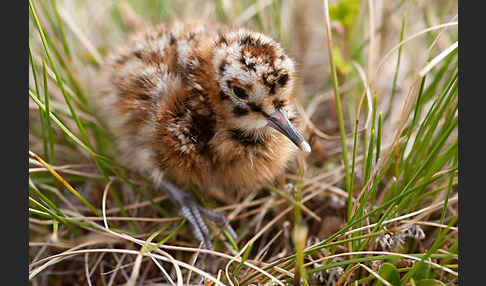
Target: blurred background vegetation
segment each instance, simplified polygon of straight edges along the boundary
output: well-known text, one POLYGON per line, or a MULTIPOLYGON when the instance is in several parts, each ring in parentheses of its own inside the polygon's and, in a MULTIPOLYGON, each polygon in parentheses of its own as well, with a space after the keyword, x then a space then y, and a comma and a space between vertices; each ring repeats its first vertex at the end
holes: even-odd
POLYGON ((256 284, 279 285, 458 285, 457 103, 457 0, 408 1, 362 0, 247 0, 241 1, 121 0, 115 1, 83 0, 29 0, 29 219, 30 241, 29 278, 32 285, 156 285, 169 284, 244 285, 256 284), (131 32, 155 23, 183 19, 202 19, 260 31, 278 40, 296 62, 302 84, 297 96, 300 111, 306 122, 306 133, 313 150, 308 157, 302 155, 275 187, 269 186, 244 197, 236 192, 232 198, 217 190, 201 196, 198 190, 191 190, 205 205, 225 214, 239 235, 235 242, 211 224, 215 250, 201 257, 187 224, 170 209, 170 204, 142 178, 119 164, 113 140, 96 113, 92 99, 98 92, 97 80, 105 55, 131 32))

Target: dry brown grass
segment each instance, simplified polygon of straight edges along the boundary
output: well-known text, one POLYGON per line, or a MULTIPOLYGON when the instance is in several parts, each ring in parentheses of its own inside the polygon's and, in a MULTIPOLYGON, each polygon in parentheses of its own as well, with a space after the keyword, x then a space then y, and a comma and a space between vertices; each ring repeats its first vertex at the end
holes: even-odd
MULTIPOLYGON (((31 203, 29 220, 30 240, 29 279, 33 285, 187 285, 249 285, 253 283, 286 286, 295 276, 293 231, 295 224, 295 205, 267 187, 244 196, 236 192, 228 197, 228 190, 212 190, 204 196, 206 205, 226 215, 238 235, 237 250, 217 226, 210 224, 215 250, 199 249, 188 227, 183 226, 163 194, 155 192, 144 179, 117 164, 113 143, 92 109, 90 98, 96 94, 95 82, 106 51, 124 39, 127 33, 151 22, 181 18, 203 18, 260 30, 280 40, 298 64, 302 86, 298 96, 300 110, 307 122, 307 132, 313 151, 308 157, 300 157, 276 186, 294 200, 298 192, 305 207, 299 217, 308 228, 305 243, 307 253, 303 265, 311 285, 354 285, 359 278, 362 285, 374 285, 376 280, 388 285, 379 270, 384 261, 392 261, 404 276, 420 258, 416 254, 425 254, 437 238, 441 229, 449 231, 431 259, 423 261, 431 267, 430 278, 453 284, 457 282, 457 171, 450 171, 454 166, 454 155, 429 176, 420 177, 412 187, 433 179, 418 193, 402 200, 424 198, 379 222, 379 217, 372 216, 347 229, 349 201, 353 212, 368 213, 390 199, 387 194, 411 181, 410 176, 394 177, 394 171, 405 163, 395 158, 399 149, 407 157, 411 149, 404 144, 420 91, 421 78, 426 75, 432 80, 449 54, 457 41, 457 1, 361 1, 354 28, 351 32, 335 21, 329 23, 333 33, 333 46, 338 48, 351 71, 343 72, 344 65, 339 62, 337 76, 343 107, 347 148, 351 167, 354 130, 359 132, 359 143, 354 159, 356 168, 352 199, 346 186, 339 132, 338 115, 332 86, 323 0, 230 1, 98 1, 56 0, 57 14, 49 1, 33 1, 41 24, 49 38, 55 66, 46 59, 41 40, 31 16, 29 43, 42 91, 42 61, 47 63, 48 91, 51 110, 72 134, 68 134, 53 123, 55 159, 45 154, 40 107, 30 99, 29 170, 31 203), (377 97, 377 110, 385 112, 390 107, 389 116, 383 121, 380 160, 374 163, 369 178, 363 173, 373 118, 371 106, 375 93, 377 97), (53 66, 60 70, 65 82, 65 92, 72 100, 78 116, 86 128, 92 149, 114 161, 111 165, 115 173, 98 168, 95 155, 71 139, 75 136, 85 142, 59 87, 53 66), (361 211, 357 202, 368 194, 375 177, 379 177, 376 194, 361 211), (395 97, 390 101, 399 47, 402 52, 395 97), (350 240, 355 235, 372 238, 363 250, 350 240), (399 41, 403 14, 406 20, 404 41, 399 41), (401 247, 386 246, 387 234, 392 244, 405 237, 401 247), (337 263, 334 267, 318 272, 311 271, 331 263, 337 263), (410 237, 410 230, 423 231, 423 236, 410 237), (120 209, 110 188, 117 194, 124 210, 120 209), (250 246, 250 252, 242 267, 238 266, 250 246), (157 242, 170 235, 170 239, 153 249, 157 242), (324 244, 335 243, 319 250, 311 250, 324 244), (58 210, 49 205, 42 194, 56 206, 58 210), (342 229, 341 235, 327 239, 342 229), (134 185, 146 194, 133 190, 134 185)), ((457 126, 438 153, 442 155, 457 142, 457 126)), ((422 106, 427 111, 443 89, 439 89, 422 106)), ((30 83, 32 96, 37 93, 31 68, 30 83)), ((438 123, 437 131, 448 126, 445 116, 438 123)), ((415 128, 409 136, 411 143, 418 134, 415 128)), ((444 74, 452 74, 457 63, 444 74)), ((451 100, 451 109, 458 99, 451 100)))

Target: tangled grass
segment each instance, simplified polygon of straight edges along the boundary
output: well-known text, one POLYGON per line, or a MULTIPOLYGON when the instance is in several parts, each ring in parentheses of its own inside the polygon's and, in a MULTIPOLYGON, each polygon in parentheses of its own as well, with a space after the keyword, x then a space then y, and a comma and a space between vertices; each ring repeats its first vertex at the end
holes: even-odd
POLYGON ((454 285, 458 283, 457 138, 458 110, 457 1, 395 1, 325 0, 165 1, 29 0, 29 147, 29 280, 34 285, 193 285, 454 285), (175 216, 163 193, 156 193, 147 181, 119 164, 113 140, 93 110, 92 98, 96 93, 95 81, 107 50, 123 40, 127 34, 147 24, 181 18, 200 18, 258 30, 275 37, 298 63, 302 87, 297 96, 313 152, 308 156, 301 155, 277 183, 245 196, 215 190, 202 195, 196 190, 190 190, 207 206, 226 215, 239 237, 236 241, 211 224, 214 250, 199 249, 183 219, 175 216))

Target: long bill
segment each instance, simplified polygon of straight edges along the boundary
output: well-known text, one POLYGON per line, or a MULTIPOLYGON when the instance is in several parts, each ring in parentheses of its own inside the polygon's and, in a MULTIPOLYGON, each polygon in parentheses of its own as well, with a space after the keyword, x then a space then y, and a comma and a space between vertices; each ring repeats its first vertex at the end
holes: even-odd
POLYGON ((289 120, 286 112, 282 109, 279 109, 276 111, 267 118, 269 125, 286 136, 288 138, 297 146, 303 151, 309 153, 311 149, 310 145, 306 142, 304 138, 292 124, 289 120))

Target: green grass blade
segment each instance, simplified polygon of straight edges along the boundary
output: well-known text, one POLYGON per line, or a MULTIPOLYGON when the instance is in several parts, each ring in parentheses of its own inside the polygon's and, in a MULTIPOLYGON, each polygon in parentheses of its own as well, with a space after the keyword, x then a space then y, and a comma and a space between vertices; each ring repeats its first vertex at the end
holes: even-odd
POLYGON ((67 105, 86 144, 86 145, 91 147, 88 136, 85 129, 76 112, 71 102, 70 97, 65 90, 63 80, 60 74, 50 53, 49 48, 47 41, 46 36, 37 16, 36 11, 33 4, 31 0, 29 0, 29 7, 33 17, 36 28, 37 27, 43 46, 52 69, 56 76, 56 80, 63 95, 67 105))
POLYGON ((248 258, 253 246, 253 243, 250 243, 247 248, 243 254, 241 261, 236 268, 233 275, 234 277, 238 277, 239 273, 245 262, 248 258))
POLYGON ((46 118, 47 134, 49 145, 49 151, 48 162, 51 164, 55 164, 56 160, 55 156, 53 131, 51 126, 50 117, 49 96, 48 88, 47 75, 46 65, 45 61, 42 62, 43 66, 43 72, 44 92, 44 96, 45 110, 46 118))
MULTIPOLYGON (((385 119, 388 119, 389 116, 391 111, 395 96, 396 92, 396 88, 398 75, 401 61, 401 57, 403 45, 401 45, 398 50, 397 64, 396 65, 393 80, 392 89, 387 110, 385 114, 385 119)), ((402 23, 399 43, 403 42, 404 37, 405 23, 405 15, 403 15, 402 18, 402 23)))

